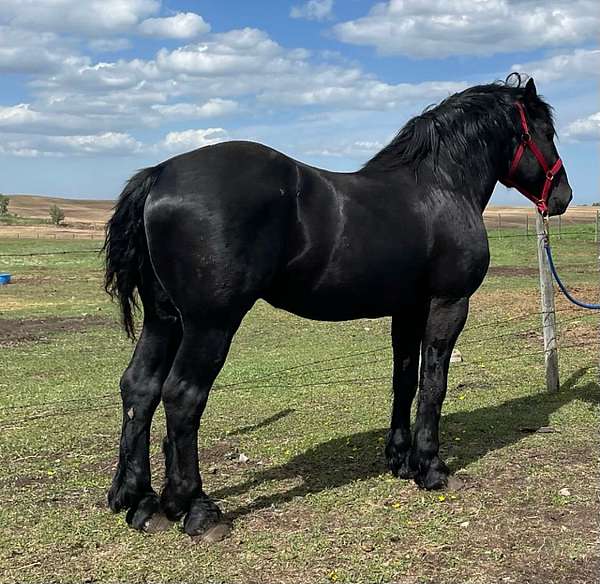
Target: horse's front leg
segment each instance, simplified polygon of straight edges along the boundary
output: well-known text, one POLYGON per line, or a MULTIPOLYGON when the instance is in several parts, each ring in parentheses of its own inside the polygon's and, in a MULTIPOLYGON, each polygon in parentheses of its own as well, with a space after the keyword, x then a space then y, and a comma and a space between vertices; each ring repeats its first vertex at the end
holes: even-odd
POLYGON ((428 489, 438 489, 446 486, 449 472, 447 467, 439 456, 439 424, 442 406, 446 394, 448 370, 452 351, 466 320, 468 311, 468 298, 450 299, 433 298, 431 301, 423 338, 421 354, 422 359, 418 405, 410 461, 416 483, 421 487, 428 489))
POLYGON ((409 457, 411 445, 410 417, 412 403, 417 390, 418 378, 419 353, 426 315, 425 310, 419 309, 406 314, 392 316, 393 372, 393 402, 390 428, 386 442, 385 454, 388 466, 391 471, 395 476, 405 479, 411 478, 413 474, 409 464, 409 457))

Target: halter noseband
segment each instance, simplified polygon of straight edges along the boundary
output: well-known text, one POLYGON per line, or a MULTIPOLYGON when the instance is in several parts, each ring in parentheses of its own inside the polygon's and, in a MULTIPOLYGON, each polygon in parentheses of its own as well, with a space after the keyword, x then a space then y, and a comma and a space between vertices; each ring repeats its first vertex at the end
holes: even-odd
POLYGON ((517 101, 515 104, 519 112, 523 134, 514 156, 507 176, 500 181, 507 187, 514 187, 535 204, 542 215, 546 215, 548 211, 547 203, 549 195, 553 182, 555 176, 563 166, 560 155, 552 167, 549 166, 543 154, 537 145, 533 140, 529 131, 524 107, 522 103, 517 101), (541 195, 537 196, 532 194, 512 180, 515 174, 522 157, 528 147, 536 158, 545 173, 546 176, 541 195))

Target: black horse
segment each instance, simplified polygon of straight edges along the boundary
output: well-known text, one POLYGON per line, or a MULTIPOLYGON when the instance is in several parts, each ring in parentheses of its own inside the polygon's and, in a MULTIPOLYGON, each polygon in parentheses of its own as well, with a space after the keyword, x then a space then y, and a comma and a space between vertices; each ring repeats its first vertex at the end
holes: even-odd
POLYGON ((563 214, 573 195, 555 148, 551 109, 538 95, 532 79, 524 85, 518 80, 471 87, 410 120, 391 142, 356 173, 336 173, 308 166, 265 146, 249 142, 229 142, 198 149, 137 173, 126 185, 106 230, 106 290, 120 301, 125 329, 132 338, 136 288, 144 310, 143 328, 132 359, 121 380, 123 419, 119 464, 107 499, 113 512, 128 508, 127 520, 134 528, 151 531, 183 517, 186 533, 209 537, 225 525, 219 508, 204 493, 199 472, 197 434, 211 386, 224 363, 232 338, 245 315, 258 299, 306 318, 332 321, 392 316, 392 341, 394 356, 392 416, 385 452, 390 470, 400 478, 412 478, 424 489, 445 487, 449 471, 439 456, 438 424, 446 389, 450 355, 467 317, 469 298, 481 284, 489 264, 489 251, 482 213, 497 182, 502 179, 526 193, 545 193, 548 214, 563 214), (166 477, 160 498, 152 488, 149 461, 149 434, 153 413, 162 398, 166 414, 167 436, 164 443, 166 477), (411 435, 410 408, 419 383, 420 388, 416 421, 411 435))

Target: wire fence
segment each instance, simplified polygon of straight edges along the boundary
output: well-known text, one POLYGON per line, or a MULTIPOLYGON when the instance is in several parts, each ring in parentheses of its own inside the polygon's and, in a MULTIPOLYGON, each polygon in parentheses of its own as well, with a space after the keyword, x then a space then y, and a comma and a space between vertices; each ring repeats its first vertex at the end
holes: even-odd
MULTIPOLYGON (((292 390, 336 384, 356 385, 363 384, 373 384, 391 381, 391 374, 337 378, 335 374, 352 370, 361 370, 373 365, 389 365, 392 361, 391 342, 371 349, 344 353, 321 359, 304 362, 288 367, 267 372, 263 374, 227 383, 217 383, 212 391, 224 391, 281 389, 292 390), (323 378, 325 374, 334 375, 334 378, 323 378), (360 362, 346 362, 361 357, 360 362), (308 375, 310 379, 303 379, 308 375)), ((38 420, 118 408, 119 406, 116 392, 103 394, 0 407, 0 414, 16 411, 30 412, 1 426, 0 429, 8 429, 38 420)), ((532 311, 504 318, 482 322, 465 328, 457 346, 459 348, 513 338, 518 339, 532 334, 541 335, 541 328, 526 322, 542 315, 541 311, 532 311), (470 338, 470 333, 492 326, 501 331, 494 334, 470 338)), ((0 253, 0 258, 19 258, 51 256, 98 254, 102 252, 102 246, 86 249, 58 249, 47 251, 0 253)), ((466 369, 490 365, 497 362, 543 355, 546 351, 542 350, 522 351, 480 361, 464 361, 456 366, 466 369)), ((487 216, 488 239, 517 238, 536 238, 533 223, 526 222, 526 231, 517 233, 513 231, 494 233, 487 216)), ((559 237, 589 241, 598 238, 598 220, 595 231, 580 229, 559 232, 559 237)), ((577 313, 569 318, 563 318, 557 323, 561 327, 583 318, 593 318, 593 315, 585 315, 575 307, 557 308, 556 313, 577 313)), ((559 347, 560 351, 596 346, 598 341, 582 341, 578 343, 567 343, 559 347)), ((596 264, 596 260, 568 262, 564 268, 583 266, 590 267, 596 264)), ((497 220, 502 226, 502 214, 497 220)))
POLYGON ((98 253, 102 252, 103 248, 93 248, 95 249, 77 250, 57 250, 46 252, 18 253, 4 253, 0 254, 0 257, 30 257, 43 256, 60 255, 77 254, 98 253))
MULTIPOLYGON (((349 377, 331 377, 331 374, 351 369, 362 370, 373 365, 382 364, 390 365, 392 361, 392 349, 390 343, 366 350, 349 352, 317 360, 312 360, 229 383, 213 385, 213 391, 220 392, 275 390, 296 391, 313 387, 335 385, 365 385, 391 382, 391 371, 384 375, 349 377), (375 356, 369 360, 326 367, 315 368, 315 366, 366 356, 375 356), (303 377, 307 375, 311 376, 308 380, 294 381, 294 378, 303 377), (330 374, 324 378, 321 374, 330 374)), ((120 408, 117 392, 104 393, 104 394, 0 407, 0 414, 16 411, 30 412, 25 415, 0 425, 1 430, 13 429, 35 421, 112 409, 116 410, 120 408)), ((532 312, 478 324, 464 329, 462 334, 488 327, 508 326, 515 323, 522 323, 517 329, 474 338, 468 338, 458 343, 458 348, 481 343, 490 343, 499 339, 522 338, 530 334, 540 334, 540 329, 529 324, 523 329, 524 322, 534 317, 539 317, 542 312, 532 312)), ((493 358, 463 362, 453 365, 454 368, 467 369, 474 367, 488 367, 498 362, 544 355, 544 349, 528 351, 519 351, 493 358)), ((579 314, 561 320, 559 324, 562 327, 572 322, 587 318, 593 319, 593 315, 582 314, 576 309, 569 308, 558 311, 579 314)), ((560 351, 581 348, 598 347, 598 340, 562 344, 560 351)))
MULTIPOLYGON (((102 246, 96 248, 77 250, 57 250, 38 252, 30 252, 0 253, 0 258, 13 258, 34 257, 72 255, 99 254, 103 251, 102 246)), ((502 236, 488 235, 488 239, 521 238, 529 237, 522 234, 506 234, 502 236)), ((584 234, 590 236, 590 238, 580 240, 591 242, 592 240, 593 233, 583 231, 563 234, 563 237, 569 237, 573 235, 579 235, 584 234)), ((590 260, 589 262, 570 262, 570 265, 586 265, 594 262, 594 260, 590 260)))
MULTIPOLYGON (((550 218, 549 226, 553 236, 560 239, 565 238, 589 237, 598 243, 600 224, 600 210, 586 209, 581 207, 562 215, 550 218)), ((484 212, 483 218, 488 232, 488 239, 521 238, 535 238, 535 214, 520 212, 515 213, 497 212, 490 208, 484 212)), ((25 228, 12 225, 0 225, 0 234, 6 233, 6 237, 21 240, 42 240, 65 241, 103 240, 105 236, 104 228, 82 229, 64 229, 50 230, 48 225, 42 229, 31 226, 25 228)), ((4 256, 21 254, 1 254, 4 256)))

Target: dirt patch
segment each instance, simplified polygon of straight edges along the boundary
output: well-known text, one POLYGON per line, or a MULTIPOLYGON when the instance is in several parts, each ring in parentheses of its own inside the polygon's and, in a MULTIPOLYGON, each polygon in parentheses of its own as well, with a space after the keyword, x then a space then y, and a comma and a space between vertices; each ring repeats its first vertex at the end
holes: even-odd
POLYGON ((82 317, 49 317, 34 319, 0 319, 0 348, 6 348, 28 343, 42 343, 49 342, 50 335, 63 332, 84 332, 96 327, 112 324, 112 320, 99 316, 86 316, 82 317))
POLYGON ((529 276, 538 274, 538 269, 529 267, 519 266, 491 266, 488 271, 488 275, 495 276, 529 276))
MULTIPOLYGON (((488 275, 495 276, 515 277, 526 276, 536 276, 539 272, 538 267, 516 266, 491 266, 488 270, 488 275)), ((590 266, 582 266, 579 264, 565 264, 561 266, 563 271, 568 271, 572 273, 582 274, 586 274, 590 272, 590 266)))
POLYGON ((594 342, 600 342, 597 325, 596 323, 583 322, 579 322, 570 322, 565 326, 561 332, 561 342, 569 345, 580 343, 583 345, 593 345, 594 342))

